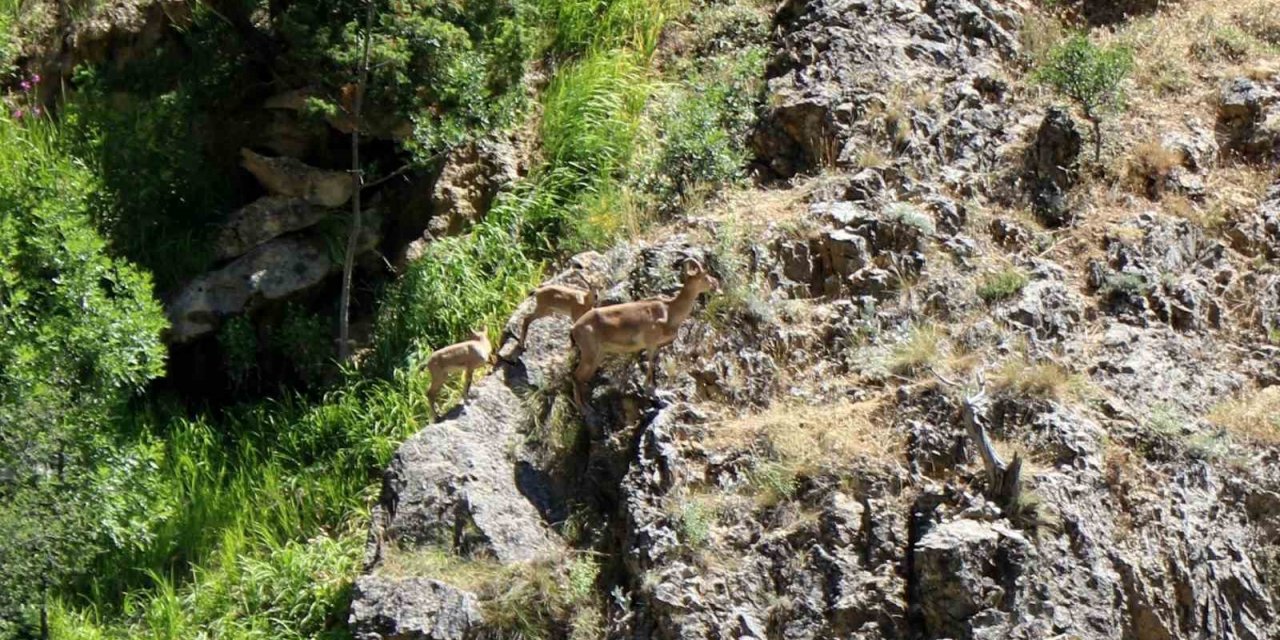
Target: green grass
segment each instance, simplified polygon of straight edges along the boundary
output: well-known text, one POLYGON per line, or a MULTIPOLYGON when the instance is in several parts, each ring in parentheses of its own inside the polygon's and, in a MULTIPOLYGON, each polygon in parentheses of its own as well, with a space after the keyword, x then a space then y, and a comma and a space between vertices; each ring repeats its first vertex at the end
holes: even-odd
POLYGON ((994 303, 1011 298, 1019 293, 1029 281, 1028 276, 1021 270, 1015 267, 1008 267, 999 271, 985 274, 978 284, 976 290, 979 297, 987 303, 994 303))
POLYGON ((152 497, 152 508, 168 514, 152 533, 151 543, 133 552, 102 558, 99 565, 53 617, 59 637, 82 638, 107 637, 190 638, 205 629, 217 637, 254 638, 309 638, 343 633, 341 622, 350 583, 360 569, 369 503, 376 495, 378 476, 400 441, 425 423, 424 376, 405 374, 392 381, 356 381, 313 404, 297 397, 231 411, 218 424, 205 419, 156 425, 148 414, 135 416, 134 430, 164 438, 163 455, 154 472, 162 491, 152 497))

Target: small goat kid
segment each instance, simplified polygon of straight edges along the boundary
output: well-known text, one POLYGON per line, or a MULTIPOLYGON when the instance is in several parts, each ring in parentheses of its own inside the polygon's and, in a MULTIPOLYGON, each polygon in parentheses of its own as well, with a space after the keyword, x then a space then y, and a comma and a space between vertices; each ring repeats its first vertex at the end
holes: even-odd
POLYGON ((426 363, 431 379, 431 385, 427 393, 434 419, 439 414, 436 404, 439 391, 450 375, 459 372, 465 371, 465 378, 463 396, 464 402, 470 390, 474 370, 494 361, 491 344, 486 333, 481 331, 473 331, 469 334, 472 339, 444 347, 431 354, 426 363))
POLYGON ((594 287, 586 291, 573 287, 561 285, 547 285, 537 289, 532 293, 536 303, 533 311, 524 318, 520 332, 518 345, 524 346, 530 324, 537 319, 557 314, 567 316, 573 323, 595 306, 597 296, 594 287))
POLYGON ((571 340, 580 353, 579 362, 574 373, 574 401, 581 407, 584 387, 598 369, 605 354, 647 351, 649 363, 648 384, 653 386, 658 349, 674 341, 681 325, 689 316, 700 293, 719 290, 719 282, 713 277, 695 259, 684 262, 683 287, 675 297, 637 301, 592 309, 577 319, 571 331, 571 340))

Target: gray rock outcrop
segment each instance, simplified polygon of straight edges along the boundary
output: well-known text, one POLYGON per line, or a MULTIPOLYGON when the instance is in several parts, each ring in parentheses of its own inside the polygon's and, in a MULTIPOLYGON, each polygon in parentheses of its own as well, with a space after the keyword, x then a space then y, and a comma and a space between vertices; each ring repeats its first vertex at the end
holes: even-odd
MULTIPOLYGON (((199 276, 184 286, 165 306, 171 325, 166 339, 173 344, 187 342, 216 330, 224 317, 243 313, 256 304, 284 299, 317 286, 329 276, 341 269, 341 262, 334 259, 324 239, 304 234, 279 237, 255 248, 220 269, 199 276)), ((366 212, 366 224, 356 246, 359 252, 368 251, 377 245, 380 217, 374 212, 366 212)))
POLYGON ((990 64, 1016 54, 1019 48, 1016 34, 1020 19, 1017 13, 996 2, 897 0, 792 0, 777 10, 776 53, 767 70, 771 105, 753 142, 758 157, 778 176, 785 178, 821 164, 851 163, 860 150, 897 144, 904 155, 918 162, 946 162, 958 169, 977 169, 992 162, 993 140, 1001 139, 1005 113, 997 107, 1006 86, 990 64), (896 85, 908 92, 940 94, 940 107, 917 107, 908 96, 888 90, 896 85), (886 120, 875 114, 897 114, 886 120))
POLYGON ((232 213, 220 230, 215 249, 217 258, 226 259, 242 255, 252 249, 284 234, 306 228, 320 221, 330 211, 314 205, 304 199, 275 196, 265 196, 232 213))
POLYGON ((399 640, 467 640, 482 621, 479 603, 475 595, 436 580, 417 578, 394 578, 372 575, 360 577, 355 583, 350 621, 352 634, 357 640, 377 640, 391 638, 399 640))
POLYGON ((266 190, 274 195, 302 199, 312 204, 323 207, 340 207, 351 198, 354 188, 350 174, 342 171, 328 171, 311 167, 293 158, 285 157, 269 157, 258 154, 249 149, 242 149, 242 166, 255 176, 266 190))

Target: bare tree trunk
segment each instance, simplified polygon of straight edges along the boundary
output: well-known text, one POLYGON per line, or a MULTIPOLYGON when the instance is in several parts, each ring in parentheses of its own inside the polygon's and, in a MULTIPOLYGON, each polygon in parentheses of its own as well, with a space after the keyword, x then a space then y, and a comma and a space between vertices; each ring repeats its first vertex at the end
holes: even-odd
POLYGON ((1020 474, 1022 463, 1021 457, 1015 455, 1012 463, 1006 464, 995 450, 985 428, 986 398, 985 392, 980 391, 975 395, 964 398, 962 418, 969 434, 982 458, 988 475, 990 495, 1003 505, 1011 505, 1016 503, 1021 492, 1021 483, 1020 474))
POLYGON ((1092 125, 1092 129, 1094 142, 1094 161, 1095 165, 1100 163, 1102 141, 1101 124, 1101 117, 1097 115, 1091 110, 1086 110, 1085 115, 1092 125))
POLYGON ((369 69, 370 48, 372 37, 374 10, 374 0, 366 0, 367 7, 363 48, 361 65, 359 69, 352 115, 353 127, 351 137, 352 164, 351 177, 353 184, 351 223, 344 260, 342 285, 340 297, 339 342, 338 348, 339 360, 345 363, 351 358, 351 346, 349 336, 349 311, 354 261, 362 226, 361 193, 364 181, 359 159, 360 130, 362 125, 362 105, 369 69))

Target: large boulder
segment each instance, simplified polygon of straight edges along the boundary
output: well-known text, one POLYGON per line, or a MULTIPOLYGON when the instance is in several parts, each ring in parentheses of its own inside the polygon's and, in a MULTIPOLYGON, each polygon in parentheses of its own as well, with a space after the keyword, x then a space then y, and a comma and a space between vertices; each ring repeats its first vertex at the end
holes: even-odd
POLYGON ((524 384, 522 375, 505 366, 472 387, 472 396, 442 422, 419 432, 401 445, 384 474, 382 494, 373 516, 372 556, 377 559, 386 545, 445 547, 463 555, 487 555, 505 564, 537 559, 557 549, 551 533, 536 507, 524 496, 516 482, 515 462, 508 454, 519 437, 517 431, 532 420, 517 390, 524 384))
POLYGON ((475 595, 437 580, 413 577, 395 578, 376 575, 367 575, 356 579, 349 622, 351 633, 358 640, 466 640, 472 637, 472 632, 482 621, 479 601, 475 595))
POLYGON ((328 213, 327 209, 313 205, 305 199, 276 196, 266 196, 232 213, 222 227, 215 245, 216 256, 220 259, 226 259, 242 255, 251 249, 284 234, 306 228, 318 222, 328 213))
POLYGON ((518 162, 515 149, 509 142, 494 140, 484 140, 470 143, 451 151, 432 189, 432 215, 429 229, 434 236, 454 235, 481 219, 487 212, 498 191, 518 179, 518 162))
POLYGON ((1018 599, 1018 591, 1026 587, 1023 575, 1032 569, 1027 565, 1033 553, 1031 545, 1021 533, 1007 526, 967 519, 959 519, 939 525, 918 541, 912 549, 913 565, 917 580, 925 630, 928 637, 974 638, 975 626, 998 626, 1014 613, 1013 608, 1018 599))
MULTIPOLYGON (((171 325, 166 337, 170 343, 184 343, 216 330, 224 317, 241 314, 259 303, 286 299, 321 284, 327 277, 341 269, 342 263, 333 259, 324 239, 316 236, 294 235, 277 238, 257 247, 222 268, 202 275, 189 282, 166 306, 171 325)), ((378 240, 379 216, 374 212, 366 212, 366 223, 358 241, 357 250, 362 253, 376 247, 378 240)))
POLYGON ((1046 113, 1037 132, 1035 140, 1029 151, 1029 160, 1032 176, 1032 200, 1037 214, 1050 226, 1061 226, 1071 220, 1065 202, 1065 193, 1075 185, 1079 177, 1079 161, 1083 140, 1074 120, 1064 108, 1051 107, 1046 113))
POLYGON ((340 207, 350 199, 355 189, 350 174, 342 171, 331 171, 314 168, 290 157, 266 157, 246 148, 241 150, 243 167, 255 176, 266 190, 273 195, 303 199, 312 204, 324 207, 340 207))

